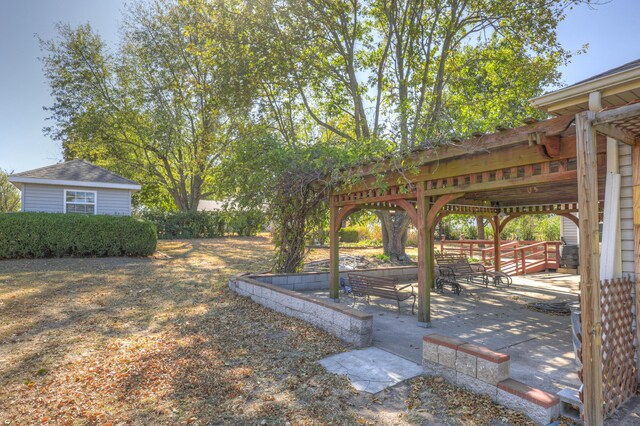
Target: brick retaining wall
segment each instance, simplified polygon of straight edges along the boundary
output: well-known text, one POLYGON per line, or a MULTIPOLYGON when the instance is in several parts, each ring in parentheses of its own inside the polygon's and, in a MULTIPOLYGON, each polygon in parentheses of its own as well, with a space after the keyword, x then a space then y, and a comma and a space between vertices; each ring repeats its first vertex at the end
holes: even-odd
POLYGON ((371 347, 373 330, 373 320, 372 315, 326 300, 320 299, 275 285, 259 281, 253 277, 244 275, 235 277, 229 281, 229 287, 238 294, 249 297, 255 302, 283 314, 301 319, 314 325, 334 335, 344 341, 357 347, 371 347))
POLYGON ((510 358, 508 354, 499 353, 482 346, 471 344, 460 339, 432 334, 423 337, 423 367, 426 374, 441 376, 451 383, 456 384, 473 392, 490 396, 493 401, 509 408, 523 412, 540 425, 548 425, 552 419, 560 414, 560 400, 556 396, 509 378, 509 370, 510 358))

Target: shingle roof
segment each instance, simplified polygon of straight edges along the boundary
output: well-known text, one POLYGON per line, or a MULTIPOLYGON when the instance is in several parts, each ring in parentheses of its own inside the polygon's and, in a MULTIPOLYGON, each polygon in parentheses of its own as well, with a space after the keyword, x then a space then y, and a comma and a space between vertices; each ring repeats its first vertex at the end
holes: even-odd
POLYGON ((137 182, 127 179, 106 169, 82 160, 73 160, 11 175, 15 177, 55 180, 80 181, 83 182, 95 182, 113 184, 138 185, 137 182))
POLYGON ((590 77, 584 80, 575 83, 566 87, 569 87, 581 84, 598 79, 634 68, 640 67, 640 58, 635 60, 627 63, 590 77))

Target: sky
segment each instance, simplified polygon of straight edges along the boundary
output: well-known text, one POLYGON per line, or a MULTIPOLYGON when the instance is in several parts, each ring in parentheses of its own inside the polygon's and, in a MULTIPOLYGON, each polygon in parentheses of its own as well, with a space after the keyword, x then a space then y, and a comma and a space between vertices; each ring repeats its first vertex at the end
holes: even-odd
MULTIPOLYGON (((74 26, 88 22, 109 43, 117 43, 121 14, 126 2, 119 0, 0 0, 0 169, 19 172, 56 163, 63 159, 60 144, 45 136, 42 130, 47 124, 48 113, 42 108, 52 104, 49 88, 44 77, 39 59, 42 55, 37 36, 47 40, 55 37, 55 25, 59 22, 69 23, 74 26)), ((571 63, 561 69, 564 83, 571 84, 636 59, 640 57, 640 0, 612 0, 605 4, 590 8, 583 5, 568 11, 566 19, 558 26, 558 38, 563 48, 574 52, 589 44, 587 53, 573 57, 571 63)))

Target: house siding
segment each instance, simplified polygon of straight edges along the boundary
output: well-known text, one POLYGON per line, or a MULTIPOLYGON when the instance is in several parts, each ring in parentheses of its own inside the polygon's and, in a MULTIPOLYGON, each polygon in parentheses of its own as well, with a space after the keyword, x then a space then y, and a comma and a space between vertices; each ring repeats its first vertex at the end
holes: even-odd
POLYGON ((561 217, 561 235, 566 243, 566 244, 571 245, 578 245, 578 228, 576 224, 572 221, 564 217, 561 217))
POLYGON ((22 188, 23 198, 23 203, 22 210, 26 212, 39 212, 60 213, 64 213, 64 190, 95 191, 97 199, 97 214, 110 215, 131 215, 130 196, 130 190, 96 188, 82 187, 72 187, 52 185, 28 184, 24 184, 22 188))
POLYGON ((635 277, 634 262, 634 236, 633 213, 632 180, 632 159, 631 146, 619 142, 618 154, 619 168, 621 179, 620 204, 621 234, 621 246, 622 266, 623 276, 629 275, 635 277))

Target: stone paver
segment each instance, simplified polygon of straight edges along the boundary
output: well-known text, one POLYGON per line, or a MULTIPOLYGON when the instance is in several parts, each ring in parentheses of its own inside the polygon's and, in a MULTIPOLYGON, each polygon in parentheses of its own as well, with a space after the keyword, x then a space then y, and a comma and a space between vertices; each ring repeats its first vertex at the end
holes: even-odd
POLYGON ((347 375, 355 389, 374 394, 379 392, 402 381, 415 377, 423 373, 422 366, 381 349, 373 347, 361 350, 355 350, 330 356, 319 361, 328 371, 338 374, 347 375))

